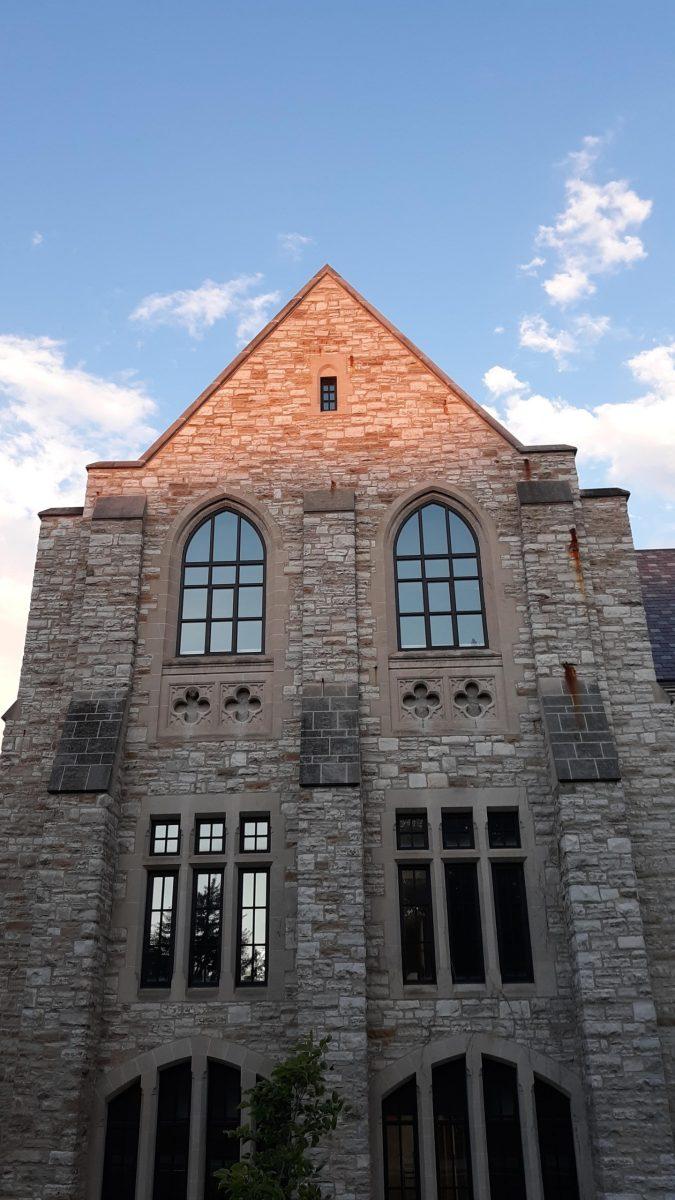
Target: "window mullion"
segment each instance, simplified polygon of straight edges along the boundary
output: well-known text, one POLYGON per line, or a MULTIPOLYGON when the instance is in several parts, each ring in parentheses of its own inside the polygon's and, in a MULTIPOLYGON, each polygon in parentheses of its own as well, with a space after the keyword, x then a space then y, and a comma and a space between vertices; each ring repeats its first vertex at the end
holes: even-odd
POLYGON ((544 1200, 538 1143, 534 1095, 534 1074, 529 1064, 518 1064, 518 1086, 522 1141, 527 1193, 527 1200, 544 1200))
POLYGON ((158 1081, 157 1068, 155 1064, 141 1074, 141 1104, 139 1149, 136 1182, 136 1196, 141 1197, 151 1197, 153 1184, 156 1132, 158 1096, 158 1081))
POLYGON ((421 1181, 421 1196, 434 1196, 434 1187, 436 1175, 435 1146, 435 1134, 432 1083, 432 1078, 430 1070, 417 1072, 418 1123, 419 1160, 421 1181))
POLYGON ((467 1081, 467 1095, 471 1159, 474 1190, 475 1197, 486 1197, 490 1195, 488 1167, 486 1149, 486 1136, 482 1089, 482 1064, 480 1051, 476 1045, 469 1042, 466 1057, 467 1081))
POLYGON ((186 1200, 202 1200, 204 1192, 204 1174, 205 1160, 208 1065, 206 1055, 196 1051, 192 1057, 192 1094, 189 1143, 187 1194, 186 1200))

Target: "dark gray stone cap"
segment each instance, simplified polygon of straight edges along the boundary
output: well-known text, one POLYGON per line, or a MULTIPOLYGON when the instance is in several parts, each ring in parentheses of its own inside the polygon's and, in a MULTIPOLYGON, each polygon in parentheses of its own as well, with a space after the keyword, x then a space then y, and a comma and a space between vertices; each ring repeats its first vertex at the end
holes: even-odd
POLYGON ((142 519, 146 508, 146 497, 142 495, 127 496, 120 495, 100 497, 96 500, 92 515, 92 520, 115 520, 142 519))
POLYGON ((338 489, 306 491, 303 497, 303 512, 324 512, 355 511, 355 494, 354 490, 338 489))
POLYGON ((518 498, 521 505, 536 505, 572 503, 573 497, 570 485, 564 480, 545 480, 540 481, 522 481, 517 483, 518 498))
POLYGON ((19 708, 18 697, 2 715, 0 719, 5 722, 19 717, 19 708))
POLYGON ((83 507, 54 507, 39 511, 37 515, 41 519, 50 517, 73 516, 82 516, 84 511, 83 507))
POLYGON ((630 491, 620 488, 609 487, 605 488, 589 488, 580 490, 581 497, 585 499, 620 497, 627 499, 630 497, 630 491))

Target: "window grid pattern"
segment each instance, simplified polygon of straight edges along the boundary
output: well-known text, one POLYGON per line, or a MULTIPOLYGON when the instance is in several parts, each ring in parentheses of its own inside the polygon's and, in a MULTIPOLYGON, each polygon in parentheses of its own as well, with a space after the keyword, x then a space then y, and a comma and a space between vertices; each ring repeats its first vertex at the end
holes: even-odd
POLYGON ((467 523, 449 506, 434 502, 423 505, 404 521, 395 541, 396 599, 399 649, 439 649, 487 646, 483 590, 479 551, 475 536, 467 523))
POLYGON ((436 975, 431 884, 429 864, 399 864, 399 893, 403 979, 404 983, 433 984, 436 980, 436 975))
POLYGON ((220 979, 222 928, 223 869, 203 871, 196 869, 193 873, 193 889, 188 982, 190 987, 216 987, 220 979))
POLYGON ((238 986, 264 986, 267 982, 268 969, 269 913, 269 877, 267 868, 241 868, 239 874, 237 981, 238 986))
POLYGON ((421 1195, 418 1138, 418 1120, 416 1082, 414 1078, 384 1099, 382 1107, 385 1177, 385 1200, 420 1200, 421 1195))
POLYGON ((151 833, 151 855, 177 855, 180 851, 180 822, 169 819, 152 820, 151 833))
POLYGON ((271 833, 269 816, 265 814, 242 815, 240 825, 240 853, 269 853, 271 844, 271 833))
POLYGON ((337 377, 333 376, 325 376, 320 378, 320 410, 323 412, 337 410, 337 377))
POLYGON ((429 842, 428 825, 426 810, 415 813, 396 813, 396 831, 397 849, 402 850, 411 850, 428 849, 429 842))
POLYGON ((234 511, 224 510, 204 520, 193 533, 186 546, 182 574, 178 653, 182 655, 261 653, 263 649, 263 636, 265 589, 265 554, 262 539, 252 523, 234 511))
POLYGON ((148 877, 141 979, 141 987, 169 987, 171 983, 173 967, 178 871, 158 872, 150 871, 148 877))
POLYGON ((195 853, 202 854, 222 854, 225 849, 225 818, 198 818, 196 822, 195 839, 195 853))

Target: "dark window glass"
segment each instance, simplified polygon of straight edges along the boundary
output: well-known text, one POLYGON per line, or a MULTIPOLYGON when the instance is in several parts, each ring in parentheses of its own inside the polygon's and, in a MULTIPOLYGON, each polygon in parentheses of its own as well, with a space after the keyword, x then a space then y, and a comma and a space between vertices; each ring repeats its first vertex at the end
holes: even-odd
POLYGON ((178 872, 148 872, 148 879, 141 978, 141 987, 170 987, 173 967, 178 872))
POLYGON ((402 850, 411 849, 428 849, 428 826, 426 810, 415 813, 396 813, 396 824, 397 848, 402 850))
POLYGON ((214 1179, 214 1172, 239 1161, 240 1144, 238 1140, 227 1136, 228 1131, 236 1129, 242 1122, 239 1106, 240 1100, 240 1074, 238 1070, 225 1064, 208 1061, 208 1092, 206 1142, 205 1200, 222 1200, 223 1194, 218 1188, 218 1181, 214 1179))
POLYGON ((474 830, 472 812, 468 810, 464 811, 451 810, 442 812, 442 830, 443 848, 448 849, 469 849, 474 847, 474 830))
POLYGON ((433 1069, 433 1094, 438 1200, 473 1200, 466 1081, 465 1059, 463 1057, 433 1069))
POLYGON ((267 869, 241 869, 239 875, 238 932, 237 985, 262 986, 267 983, 268 971, 269 879, 267 869))
POLYGON ((416 1082, 414 1078, 384 1099, 382 1108, 385 1180, 385 1200, 420 1200, 420 1176, 419 1165, 416 1082))
POLYGON ((501 976, 504 983, 519 982, 532 982, 533 970, 523 862, 515 863, 492 861, 492 872, 498 947, 501 976))
POLYGON ((490 847, 494 849, 503 848, 517 848, 521 846, 518 810, 495 810, 488 813, 488 835, 490 847))
POLYGON ((191 1093, 191 1066, 190 1061, 159 1071, 159 1083, 153 1200, 185 1200, 187 1192, 191 1093))
POLYGON ((429 865, 411 866, 399 865, 399 893, 402 949, 402 965, 403 981, 407 983, 434 983, 436 979, 430 871, 429 865))
POLYGON ((483 1057, 483 1089, 491 1200, 526 1200, 526 1194, 518 1101, 517 1072, 515 1067, 483 1057))
POLYGON ((424 505, 406 519, 400 528, 395 543, 396 595, 400 649, 486 646, 485 618, 478 546, 474 534, 466 522, 446 505, 433 502, 424 505))
POLYGON ((165 855, 178 854, 180 847, 180 821, 169 818, 152 819, 151 850, 152 855, 165 855))
POLYGON ((485 977, 477 870, 477 862, 445 862, 445 869, 451 966, 454 983, 484 982, 485 977))
POLYGON ((321 411, 337 411, 337 377, 322 377, 320 381, 320 405, 321 411))
POLYGON ((242 815, 240 823, 240 853, 247 853, 254 852, 261 853, 268 853, 270 849, 270 823, 269 814, 256 814, 242 815))
POLYGON ((226 510, 206 519, 195 531, 186 545, 181 588, 181 609, 178 654, 238 653, 261 653, 263 648, 264 591, 265 554, 262 539, 252 523, 235 512, 226 510))
POLYGON ((223 869, 206 871, 199 870, 193 871, 193 889, 189 963, 189 986, 217 986, 219 982, 221 957, 223 869))
POLYGON ((103 1175, 102 1200, 134 1200, 135 1194, 141 1100, 141 1084, 139 1079, 107 1104, 107 1117, 103 1175))
POLYGON ((534 1088, 544 1200, 578 1200, 579 1194, 570 1103, 569 1098, 557 1089, 536 1078, 534 1088))
POLYGON ((223 854, 225 846, 225 820, 222 816, 218 818, 198 818, 196 823, 195 844, 195 852, 201 854, 213 853, 223 854))

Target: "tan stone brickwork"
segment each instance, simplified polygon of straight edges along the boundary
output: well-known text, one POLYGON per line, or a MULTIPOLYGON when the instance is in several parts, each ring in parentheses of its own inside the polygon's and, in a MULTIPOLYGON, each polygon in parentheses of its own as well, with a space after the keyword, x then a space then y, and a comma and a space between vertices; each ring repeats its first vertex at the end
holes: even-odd
MULTIPOLYGON (((499 1039, 577 1079, 591 1141, 583 1200, 664 1200, 675 1185, 662 1084, 672 1010, 672 902, 661 838, 673 825, 672 717, 658 704, 624 501, 581 497, 571 450, 529 453, 506 439, 328 271, 145 462, 90 469, 84 515, 43 520, 17 715, 8 722, 3 759, 3 995, 3 1120, 0 1132, 0 1195, 13 1200, 98 1200, 93 1134, 86 1124, 91 1086, 104 1091, 137 1056, 181 1053, 188 1039, 215 1040, 277 1060, 304 1028, 333 1032, 335 1069, 353 1096, 360 1119, 330 1146, 327 1193, 352 1200, 383 1197, 377 1160, 380 1082, 396 1063, 450 1037, 499 1039), (546 968, 535 959, 535 983, 452 991, 394 984, 401 953, 374 915, 399 903, 386 889, 382 834, 403 794, 446 796, 491 788, 522 796, 536 849, 546 968), (218 802, 233 830, 243 794, 274 794, 289 868, 275 934, 296 963, 266 991, 237 991, 217 1001, 120 991, 134 975, 130 873, 141 871, 148 807, 179 796, 195 806, 218 802), (224 736, 169 731, 162 707, 168 687, 189 686, 200 665, 175 659, 175 624, 181 545, 195 522, 222 499, 258 522, 270 553, 265 654, 256 676, 275 707, 269 723, 224 736), (494 678, 499 709, 489 722, 403 727, 390 708, 404 664, 395 644, 390 566, 392 532, 407 504, 433 493, 461 506, 479 535, 487 595, 489 649, 415 657, 414 675, 432 680, 494 678), (68 702, 84 680, 108 683, 131 687, 126 732, 113 795, 53 796, 46 787, 68 702), (552 778, 538 683, 561 675, 567 662, 596 682, 618 750, 621 783, 557 784, 552 778), (321 681, 358 686, 360 785, 300 789, 301 701, 321 681), (138 519, 127 543, 91 516, 98 497, 145 497, 138 604, 131 599, 138 519), (349 408, 324 420, 315 403, 316 365, 334 357, 348 376, 349 408), (568 483, 573 503, 520 508, 517 484, 529 480, 568 483), (306 492, 355 492, 354 510, 304 512, 306 492), (98 581, 96 605, 85 599, 88 560, 98 581), (365 1116, 366 1071, 372 1100, 370 1126, 365 1116), (130 586, 120 602, 120 573, 130 586)), ((233 679, 231 662, 209 668, 213 688, 233 679)), ((245 684, 253 655, 235 678, 245 684)))

